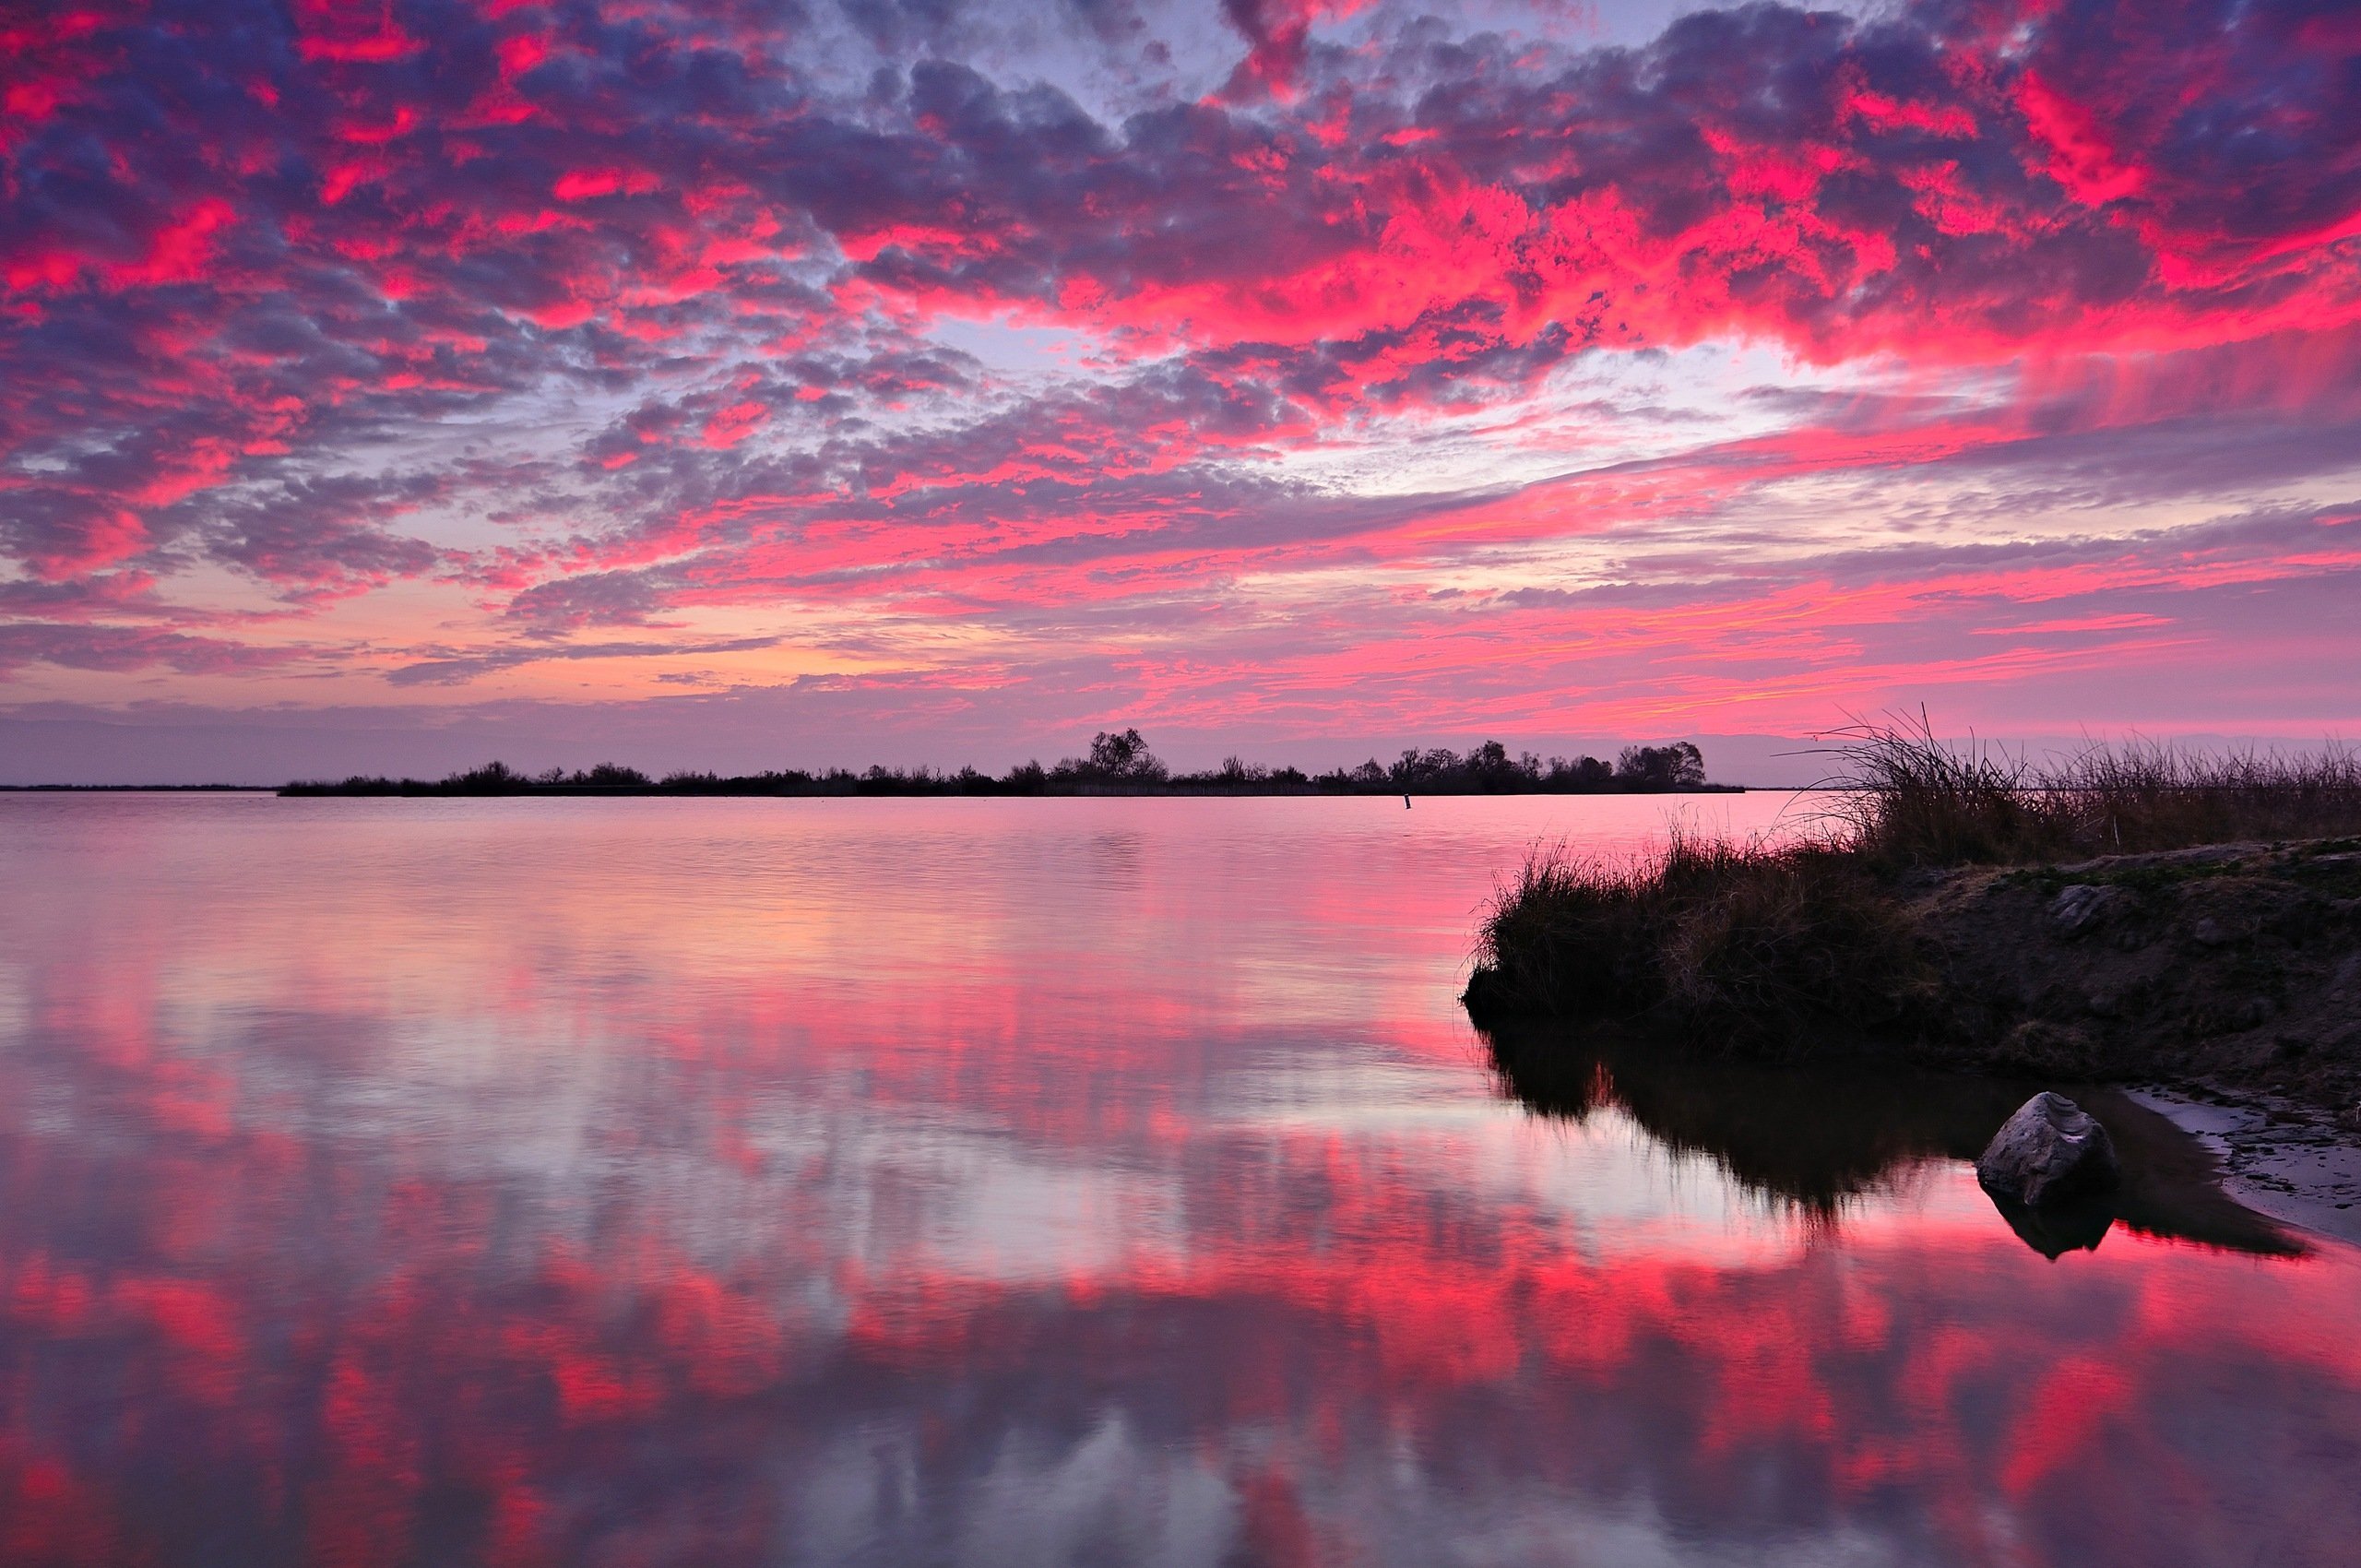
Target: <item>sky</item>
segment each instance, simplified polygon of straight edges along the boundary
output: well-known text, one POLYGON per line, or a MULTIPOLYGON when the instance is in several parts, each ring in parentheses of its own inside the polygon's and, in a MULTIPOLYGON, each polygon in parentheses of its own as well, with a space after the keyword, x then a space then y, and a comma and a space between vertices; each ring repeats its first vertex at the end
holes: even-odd
POLYGON ((1568 5, 1493 0, 0 0, 0 780, 142 781, 598 760, 721 768, 1054 758, 1127 723, 1186 766, 1234 753, 1317 766, 1489 736, 1543 751, 1680 737, 1798 737, 1891 707, 1991 735, 2351 736, 2361 716, 2361 12, 2348 3, 1568 5))

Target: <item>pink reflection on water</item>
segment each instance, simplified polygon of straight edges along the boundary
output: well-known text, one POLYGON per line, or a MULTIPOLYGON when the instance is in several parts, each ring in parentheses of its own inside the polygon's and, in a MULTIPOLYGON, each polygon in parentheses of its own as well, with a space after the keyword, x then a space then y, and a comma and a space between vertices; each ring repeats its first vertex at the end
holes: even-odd
MULTIPOLYGON (((1577 1124, 1538 1121, 1498 1095, 1453 1001, 1477 904, 1530 842, 1564 836, 1620 851, 1662 826, 1649 801, 1085 802, 307 802, 115 800, 2 802, 0 940, 0 1546, 10 1562, 1405 1562, 1725 1555, 1951 1562, 2331 1562, 2361 1528, 2348 1478, 2361 1445, 2361 1265, 2348 1248, 2263 1259, 2118 1232, 2055 1265, 2020 1244, 1956 1164, 1902 1169, 1829 1220, 1799 1215, 1611 1109, 1577 1124)), ((1739 832, 1771 822, 1784 797, 1726 802, 1739 832)))

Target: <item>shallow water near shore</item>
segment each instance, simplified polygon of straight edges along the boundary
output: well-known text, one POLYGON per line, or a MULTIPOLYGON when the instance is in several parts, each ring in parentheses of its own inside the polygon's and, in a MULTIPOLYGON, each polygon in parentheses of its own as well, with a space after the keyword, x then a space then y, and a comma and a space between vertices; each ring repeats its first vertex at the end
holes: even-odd
POLYGON ((1925 1078, 1831 1080, 1548 1054, 1478 1038, 1455 1004, 1481 901, 1536 840, 1629 853, 1680 810, 1705 830, 1767 827, 1791 799, 1760 793, 1685 803, 1636 798, 929 801, 333 801, 125 796, 0 798, 0 1560, 12 1563, 2346 1563, 2361 1518, 2361 1249, 2259 1220, 2187 1180, 2191 1146, 2128 1099, 2117 1110, 2143 1181, 2088 1234, 2047 1234, 1996 1210, 1960 1154, 2011 1091, 1925 1078))

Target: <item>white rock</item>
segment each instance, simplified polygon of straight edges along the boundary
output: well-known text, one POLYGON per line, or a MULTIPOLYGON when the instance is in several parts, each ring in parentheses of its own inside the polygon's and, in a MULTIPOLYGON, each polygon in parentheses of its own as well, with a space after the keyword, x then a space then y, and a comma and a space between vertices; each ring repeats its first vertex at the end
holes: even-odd
POLYGON ((2106 921, 2126 897, 2120 887, 2074 884, 2061 890, 2050 905, 2049 915, 2053 926, 2059 933, 2070 937, 2079 935, 2106 921))

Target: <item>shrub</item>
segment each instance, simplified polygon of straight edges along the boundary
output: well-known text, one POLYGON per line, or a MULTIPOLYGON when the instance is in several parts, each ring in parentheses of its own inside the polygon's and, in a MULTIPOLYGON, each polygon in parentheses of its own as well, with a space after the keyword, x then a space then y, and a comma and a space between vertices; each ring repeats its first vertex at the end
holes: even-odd
POLYGON ((1901 1021, 1931 992, 1931 979, 1907 916, 1852 854, 1824 842, 1774 848, 1700 839, 1678 833, 1655 862, 1623 868, 1548 849, 1528 857, 1514 884, 1499 892, 1485 922, 1465 1001, 1478 1016, 1543 1012, 1600 1020, 1646 1016, 1723 1044, 1774 1053, 1798 1046, 1815 1033, 1856 1031, 1901 1021))

